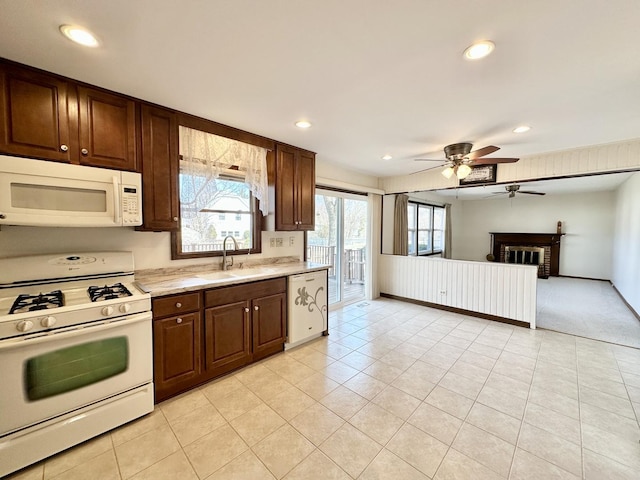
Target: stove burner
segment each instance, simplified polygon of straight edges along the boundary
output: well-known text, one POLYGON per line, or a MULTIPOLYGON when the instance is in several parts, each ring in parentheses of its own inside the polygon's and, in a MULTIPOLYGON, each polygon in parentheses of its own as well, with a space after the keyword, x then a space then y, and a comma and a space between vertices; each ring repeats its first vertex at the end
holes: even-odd
POLYGON ((88 289, 89 296, 92 302, 115 299, 123 297, 132 296, 131 292, 121 283, 117 283, 110 286, 105 285, 104 287, 90 286, 88 289))
POLYGON ((45 294, 41 293, 37 295, 21 294, 15 300, 8 314, 23 313, 31 311, 43 310, 53 308, 62 307, 64 302, 64 298, 62 293, 59 289, 45 294))

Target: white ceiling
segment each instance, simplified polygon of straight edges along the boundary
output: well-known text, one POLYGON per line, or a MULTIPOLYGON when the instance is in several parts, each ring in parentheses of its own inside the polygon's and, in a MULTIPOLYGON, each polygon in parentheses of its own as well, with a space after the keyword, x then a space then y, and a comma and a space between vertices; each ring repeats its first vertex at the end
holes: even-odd
POLYGON ((640 131, 640 0, 396 0, 392 2, 364 0, 183 0, 0 0, 0 56, 41 68, 318 152, 319 161, 334 163, 377 176, 402 175, 426 168, 412 159, 422 157, 443 158, 443 146, 467 140, 477 148, 492 144, 503 147, 498 156, 522 156, 636 138, 640 131), (102 40, 102 48, 88 49, 74 45, 58 33, 59 24, 77 23, 88 27, 102 40), (484 60, 473 62, 462 59, 462 51, 474 41, 491 38, 496 44, 495 52, 484 60), (510 130, 523 123, 534 127, 528 134, 515 135, 510 130), (292 124, 303 117, 314 124, 305 132, 292 124), (393 161, 380 160, 386 152, 394 156, 393 161))

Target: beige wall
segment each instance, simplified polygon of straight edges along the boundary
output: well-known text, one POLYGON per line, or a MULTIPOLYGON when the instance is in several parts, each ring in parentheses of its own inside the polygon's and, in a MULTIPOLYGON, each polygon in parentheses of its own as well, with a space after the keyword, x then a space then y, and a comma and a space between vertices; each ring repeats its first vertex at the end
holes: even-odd
POLYGON ((616 202, 613 253, 613 271, 612 280, 614 285, 636 312, 640 313, 640 173, 636 173, 623 184, 617 191, 616 202))
POLYGON ((611 271, 615 209, 615 192, 592 192, 579 194, 550 194, 542 197, 521 195, 511 199, 504 197, 476 200, 462 201, 460 229, 454 233, 457 248, 455 258, 466 260, 485 261, 486 256, 490 251, 490 232, 555 233, 557 222, 562 220, 564 236, 561 241, 560 275, 611 280, 611 271))

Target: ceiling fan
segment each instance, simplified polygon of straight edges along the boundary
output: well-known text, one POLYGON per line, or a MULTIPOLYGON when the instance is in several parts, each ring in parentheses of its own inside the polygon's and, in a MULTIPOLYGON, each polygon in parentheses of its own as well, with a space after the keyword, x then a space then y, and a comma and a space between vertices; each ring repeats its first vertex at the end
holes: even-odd
POLYGON ((516 184, 512 184, 510 185, 505 185, 505 192, 493 192, 493 195, 501 195, 508 194, 508 198, 512 198, 515 197, 516 193, 522 194, 539 195, 544 195, 547 193, 534 191, 524 190, 520 190, 520 185, 516 184))
MULTIPOLYGON (((517 162, 520 158, 480 158, 497 151, 501 147, 493 146, 487 146, 471 152, 473 145, 470 143, 456 143, 444 147, 445 156, 447 160, 444 164, 414 173, 418 173, 443 166, 446 168, 441 172, 447 179, 455 174, 459 180, 465 178, 471 173, 471 166, 504 163, 512 163, 517 162)), ((416 161, 443 161, 432 159, 416 159, 416 161)))

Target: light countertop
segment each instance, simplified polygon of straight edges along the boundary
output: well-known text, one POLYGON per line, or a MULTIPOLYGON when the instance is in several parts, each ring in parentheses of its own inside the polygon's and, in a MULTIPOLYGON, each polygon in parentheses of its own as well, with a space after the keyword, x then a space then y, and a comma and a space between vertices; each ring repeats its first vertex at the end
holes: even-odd
POLYGON ((180 268, 142 270, 136 273, 136 281, 141 288, 155 297, 180 293, 233 285, 324 270, 331 266, 316 263, 295 261, 283 263, 272 263, 247 267, 233 267, 225 271, 215 269, 210 265, 203 265, 180 268))

